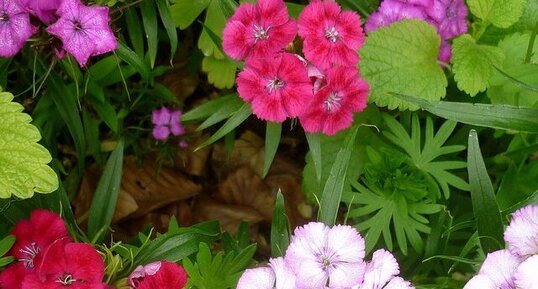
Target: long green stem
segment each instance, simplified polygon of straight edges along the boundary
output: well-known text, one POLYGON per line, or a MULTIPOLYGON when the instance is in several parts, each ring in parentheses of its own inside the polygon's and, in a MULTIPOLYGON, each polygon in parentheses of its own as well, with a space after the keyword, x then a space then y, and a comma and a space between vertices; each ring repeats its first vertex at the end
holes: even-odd
POLYGON ((530 37, 526 55, 524 62, 526 64, 530 63, 531 58, 533 53, 534 43, 536 39, 536 37, 538 33, 538 21, 537 21, 534 29, 530 37))

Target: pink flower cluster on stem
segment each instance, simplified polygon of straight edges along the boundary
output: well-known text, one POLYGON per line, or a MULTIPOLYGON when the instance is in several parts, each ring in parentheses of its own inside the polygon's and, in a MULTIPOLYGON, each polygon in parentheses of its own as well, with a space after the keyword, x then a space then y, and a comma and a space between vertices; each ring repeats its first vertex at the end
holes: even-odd
POLYGON ((529 205, 517 211, 512 215, 512 219, 504 234, 504 239, 508 245, 507 249, 499 250, 488 254, 481 267, 478 274, 469 280, 463 289, 516 289, 534 289, 538 288, 538 278, 535 277, 538 270, 538 205, 529 205))
POLYGON ((276 122, 282 122, 288 118, 298 117, 306 132, 331 135, 350 126, 353 121, 353 113, 362 111, 366 106, 369 86, 359 75, 357 67, 359 60, 357 50, 363 45, 364 36, 360 23, 360 18, 356 13, 342 10, 336 2, 315 0, 305 7, 297 23, 289 17, 287 9, 282 0, 261 0, 254 4, 246 3, 241 5, 228 21, 223 33, 223 49, 231 57, 238 60, 245 60, 245 68, 238 75, 237 81, 239 97, 251 104, 253 113, 260 119, 276 122), (301 38, 304 57, 285 51, 298 34, 301 38))
POLYGON ((375 288, 396 289, 414 289, 410 283, 399 277, 399 266, 393 255, 387 251, 382 249, 374 252, 371 262, 364 261, 365 251, 365 243, 363 238, 353 227, 344 225, 337 225, 331 228, 322 223, 313 222, 301 227, 296 228, 290 244, 284 257, 271 259, 268 267, 260 267, 246 270, 238 282, 237 289, 371 289, 375 288))
POLYGON ((33 35, 38 29, 31 22, 31 16, 35 17, 44 24, 49 26, 45 29, 51 34, 59 38, 63 45, 56 54, 61 58, 66 52, 72 55, 81 67, 85 66, 90 57, 106 53, 118 49, 118 44, 110 25, 110 19, 107 6, 86 6, 79 0, 0 0, 0 57, 12 57, 20 51, 27 39, 33 35))
MULTIPOLYGON (((152 135, 156 140, 161 141, 166 141, 170 135, 176 136, 180 136, 185 134, 185 128, 182 126, 181 121, 182 112, 179 110, 171 110, 164 106, 159 109, 154 110, 152 113, 152 123, 154 127, 152 131, 152 135)), ((180 141, 179 145, 186 148, 187 144, 185 141, 180 141)))
POLYGON ((383 26, 387 26, 394 22, 404 19, 416 19, 426 21, 435 27, 441 37, 442 41, 439 56, 439 60, 449 63, 451 56, 451 48, 448 41, 457 36, 466 33, 468 27, 467 20, 468 10, 464 0, 383 0, 378 10, 369 17, 364 29, 368 32, 374 31, 383 26))

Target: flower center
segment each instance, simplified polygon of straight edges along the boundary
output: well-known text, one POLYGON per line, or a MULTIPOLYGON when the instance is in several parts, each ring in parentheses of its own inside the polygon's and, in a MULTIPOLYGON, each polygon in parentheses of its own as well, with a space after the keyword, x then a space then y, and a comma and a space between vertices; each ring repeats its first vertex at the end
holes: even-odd
POLYGON ((33 261, 36 256, 40 251, 40 248, 35 244, 37 243, 33 242, 31 244, 18 251, 25 255, 25 257, 24 258, 20 258, 19 261, 24 263, 25 268, 32 268, 34 267, 34 263, 33 261))
POLYGON ((9 21, 9 15, 4 11, 2 12, 0 12, 0 21, 5 21, 5 22, 9 21))
POLYGON ((77 20, 73 22, 73 28, 77 31, 82 30, 82 26, 80 22, 77 20))
POLYGON ((275 79, 269 81, 269 82, 266 86, 269 90, 270 94, 271 93, 276 90, 282 88, 285 84, 285 82, 281 80, 277 77, 273 78, 275 79))
POLYGON ((70 285, 75 282, 78 281, 70 274, 65 273, 62 277, 61 277, 56 280, 56 282, 61 284, 65 286, 70 285))
POLYGON ((258 25, 254 25, 254 36, 257 42, 259 40, 264 40, 268 38, 268 32, 270 28, 270 26, 266 28, 263 27, 258 25))
POLYGON ((329 112, 333 111, 333 110, 341 107, 341 102, 343 99, 343 97, 338 94, 339 93, 332 91, 334 92, 329 93, 329 94, 326 100, 323 101, 323 105, 324 105, 327 112, 329 112))
POLYGON ((325 32, 324 36, 330 41, 334 43, 339 39, 339 34, 335 27, 334 26, 326 29, 325 28, 325 32))

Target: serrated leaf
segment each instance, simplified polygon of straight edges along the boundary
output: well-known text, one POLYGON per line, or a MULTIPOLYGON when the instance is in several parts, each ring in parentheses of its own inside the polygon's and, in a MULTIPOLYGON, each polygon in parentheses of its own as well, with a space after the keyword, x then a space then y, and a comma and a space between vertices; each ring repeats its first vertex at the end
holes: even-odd
POLYGON ((495 71, 495 66, 501 67, 505 57, 501 49, 493 46, 477 44, 473 38, 469 34, 465 34, 454 39, 452 47, 452 60, 454 76, 458 88, 474 97, 479 92, 484 91, 488 86, 488 81, 495 71))
POLYGON ((485 22, 491 23, 496 26, 502 28, 507 28, 518 21, 522 14, 526 4, 527 4, 527 0, 468 0, 467 3, 471 12, 476 16, 485 22))
POLYGON ((182 30, 187 28, 207 7, 212 0, 174 0, 170 8, 172 18, 175 24, 182 30))
POLYGON ((235 82, 235 76, 237 68, 237 63, 227 58, 222 59, 218 59, 212 56, 205 56, 202 62, 202 70, 208 74, 208 81, 217 87, 222 89, 227 88, 232 88, 235 82))
POLYGON ((47 165, 52 159, 48 150, 41 145, 37 143, 41 138, 40 132, 34 125, 30 124, 32 118, 27 114, 22 112, 24 108, 18 103, 12 101, 14 96, 10 93, 6 92, 0 92, 0 141, 0 198, 10 198, 12 195, 20 198, 30 198, 35 192, 42 193, 49 193, 55 191, 58 187, 58 178, 55 172, 47 165))
POLYGON ((397 108, 401 110, 408 109, 415 110, 419 108, 415 105, 394 97, 390 92, 414 95, 429 100, 438 100, 445 96, 447 83, 446 77, 437 61, 440 44, 440 38, 434 27, 424 22, 416 20, 405 20, 394 23, 387 27, 383 27, 369 34, 363 47, 359 52, 361 57, 360 68, 362 76, 369 82, 371 90, 370 99, 379 106, 388 106, 390 110, 397 108))
POLYGON ((492 184, 483 160, 478 140, 477 134, 475 130, 471 130, 468 139, 468 170, 474 216, 477 224, 477 228, 481 243, 485 253, 492 252, 501 249, 503 243, 503 226, 499 206, 496 199, 492 184))

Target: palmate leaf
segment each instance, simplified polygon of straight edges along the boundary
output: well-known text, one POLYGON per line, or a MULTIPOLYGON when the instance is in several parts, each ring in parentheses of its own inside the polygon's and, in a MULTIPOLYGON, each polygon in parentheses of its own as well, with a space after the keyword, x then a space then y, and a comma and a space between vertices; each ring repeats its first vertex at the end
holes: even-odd
POLYGON ((28 114, 22 113, 24 107, 18 103, 12 101, 14 96, 10 93, 6 92, 0 92, 0 141, 0 198, 7 198, 14 196, 21 198, 31 198, 34 192, 43 193, 49 193, 55 191, 58 187, 58 179, 53 169, 47 165, 52 159, 48 150, 37 143, 41 138, 39 130, 30 123, 32 119, 28 114))
POLYGON ((359 222, 356 226, 359 231, 365 235, 367 251, 371 251, 377 243, 382 234, 386 245, 389 250, 393 250, 393 231, 399 247, 403 254, 408 255, 408 241, 415 251, 422 252, 424 245, 424 238, 419 233, 429 234, 431 230, 428 219, 422 215, 433 214, 439 212, 443 207, 438 204, 432 204, 430 200, 426 199, 422 199, 417 202, 410 202, 403 194, 397 193, 388 194, 377 190, 372 190, 363 185, 358 182, 353 182, 352 185, 358 192, 344 195, 344 202, 349 204, 358 206, 350 208, 348 214, 350 218, 354 218, 365 217, 365 222, 359 222))
POLYGON ((433 161, 444 155, 455 153, 464 150, 466 146, 458 145, 443 146, 450 136, 454 129, 457 123, 449 120, 444 123, 439 129, 436 134, 434 133, 433 122, 430 117, 426 117, 426 126, 425 130, 424 141, 422 142, 420 125, 418 115, 414 114, 412 120, 411 136, 409 135, 403 126, 393 118, 387 115, 384 115, 388 130, 383 131, 383 135, 394 144, 402 149, 408 155, 415 166, 419 169, 427 173, 436 180, 442 191, 445 198, 449 198, 450 194, 449 185, 465 191, 469 191, 469 185, 464 181, 447 170, 466 168, 466 163, 462 161, 433 161))

